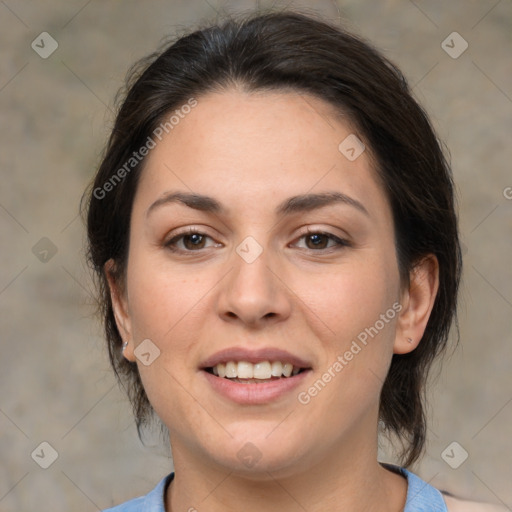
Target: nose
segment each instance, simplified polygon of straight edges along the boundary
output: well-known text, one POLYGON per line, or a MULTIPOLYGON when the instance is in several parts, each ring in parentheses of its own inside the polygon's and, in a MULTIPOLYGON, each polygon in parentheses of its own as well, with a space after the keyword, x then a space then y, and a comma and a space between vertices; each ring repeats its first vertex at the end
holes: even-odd
POLYGON ((218 302, 218 313, 225 321, 238 322, 254 327, 261 327, 280 322, 287 318, 290 314, 291 308, 291 290, 287 287, 285 277, 276 262, 271 260, 268 250, 264 249, 253 261, 246 259, 234 250, 233 255, 232 268, 223 281, 223 285, 218 302))

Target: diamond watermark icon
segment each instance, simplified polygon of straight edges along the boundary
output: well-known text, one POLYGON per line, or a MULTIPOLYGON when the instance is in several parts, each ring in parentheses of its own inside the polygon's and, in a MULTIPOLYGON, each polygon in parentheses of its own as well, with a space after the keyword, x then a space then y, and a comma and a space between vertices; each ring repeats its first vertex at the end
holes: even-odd
POLYGON ((469 455, 468 453, 458 442, 454 441, 455 442, 450 443, 441 454, 442 459, 453 469, 457 469, 459 467, 465 462, 469 455))
POLYGON ((32 253, 43 263, 48 262, 57 252, 57 248, 49 238, 43 236, 32 248, 32 253))
POLYGON ((160 355, 160 349, 149 339, 145 339, 140 343, 134 351, 134 354, 136 357, 143 365, 148 366, 152 364, 160 355))
POLYGON ((46 441, 39 444, 34 450, 31 454, 32 459, 43 469, 47 469, 56 461, 58 457, 58 452, 46 441))
POLYGON ((354 134, 350 134, 339 144, 338 148, 341 153, 350 161, 355 161, 365 150, 365 146, 361 140, 354 134))
POLYGON ((256 260, 263 251, 262 247, 252 236, 248 236, 237 246, 236 251, 246 262, 250 264, 256 260))
POLYGON ((469 45, 467 41, 457 32, 454 31, 446 37, 441 44, 442 49, 453 59, 457 59, 465 52, 469 45))
POLYGON ((237 457, 243 464, 249 468, 254 467, 261 458, 262 454, 260 450, 251 442, 247 442, 237 453, 237 457))
POLYGON ((52 55, 56 51, 58 47, 58 42, 47 32, 42 32, 32 41, 31 46, 32 48, 41 58, 46 59, 52 55))

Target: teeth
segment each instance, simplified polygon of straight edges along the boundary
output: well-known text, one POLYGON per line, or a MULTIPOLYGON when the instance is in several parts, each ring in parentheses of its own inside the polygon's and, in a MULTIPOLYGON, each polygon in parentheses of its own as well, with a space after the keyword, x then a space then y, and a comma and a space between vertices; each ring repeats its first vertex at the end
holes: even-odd
POLYGON ((254 365, 248 362, 246 362, 240 361, 239 363, 238 361, 237 374, 238 378, 245 379, 252 379, 254 374, 254 365))
POLYGON ((280 377, 282 374, 283 366, 281 362, 272 362, 271 369, 271 375, 276 377, 280 377))
POLYGON ((272 375, 271 372, 271 366, 269 362, 268 361, 264 361, 253 365, 253 377, 257 379, 270 379, 272 375))
POLYGON ((293 369, 293 365, 289 363, 287 363, 283 365, 283 375, 286 377, 290 377, 292 373, 293 369))
POLYGON ((222 378, 237 379, 251 379, 268 380, 274 377, 289 377, 293 375, 297 375, 300 371, 300 367, 295 367, 290 363, 284 363, 277 361, 270 362, 265 360, 255 364, 244 361, 231 361, 224 363, 219 363, 212 369, 214 374, 222 378))
POLYGON ((226 369, 225 367, 226 375, 224 375, 228 378, 236 378, 238 375, 238 366, 236 362, 231 361, 227 363, 226 364, 226 369))

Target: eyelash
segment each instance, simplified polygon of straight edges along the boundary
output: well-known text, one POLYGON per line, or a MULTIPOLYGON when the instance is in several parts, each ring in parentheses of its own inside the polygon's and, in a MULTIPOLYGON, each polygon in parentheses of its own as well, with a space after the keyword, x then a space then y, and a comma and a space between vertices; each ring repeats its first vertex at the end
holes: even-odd
MULTIPOLYGON (((332 252, 333 248, 336 251, 346 247, 351 247, 351 245, 346 239, 341 239, 330 233, 319 230, 308 228, 298 239, 313 235, 322 235, 335 242, 336 246, 334 247, 323 248, 318 250, 314 249, 304 249, 311 252, 323 252, 327 251, 332 252)), ((191 250, 178 249, 173 245, 185 236, 190 236, 196 234, 204 237, 211 238, 204 233, 194 228, 189 228, 186 232, 179 233, 164 244, 167 248, 173 252, 190 253, 202 251, 199 248, 197 251, 191 250)))

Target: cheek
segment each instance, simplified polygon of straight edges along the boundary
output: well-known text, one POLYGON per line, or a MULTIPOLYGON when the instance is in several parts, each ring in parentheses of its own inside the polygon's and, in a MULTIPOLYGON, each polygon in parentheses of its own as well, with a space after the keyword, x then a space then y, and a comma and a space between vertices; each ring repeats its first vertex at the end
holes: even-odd
POLYGON ((195 311, 208 290, 207 283, 196 276, 189 276, 185 277, 183 272, 175 271, 159 258, 153 257, 149 251, 135 251, 130 256, 130 260, 128 268, 128 295, 133 329, 136 341, 145 338, 153 339, 157 343, 161 343, 165 340, 172 339, 177 342, 181 339, 173 334, 178 331, 183 331, 183 326, 194 320, 195 311))
MULTIPOLYGON (((319 325, 316 336, 322 343, 322 359, 320 363, 318 385, 305 393, 304 402, 310 398, 316 403, 312 406, 321 409, 327 405, 340 422, 344 413, 339 416, 333 411, 365 410, 367 406, 377 400, 391 361, 396 324, 400 308, 398 268, 392 257, 387 259, 380 257, 377 251, 368 251, 365 255, 330 273, 327 282, 308 283, 308 290, 314 290, 308 297, 310 325, 319 325), (322 398, 312 399, 317 394, 322 398)), ((311 278, 304 276, 304 284, 311 278)))
POLYGON ((142 353, 143 345, 139 346, 143 341, 149 339, 157 347, 153 349, 158 356, 147 367, 140 358, 137 362, 142 382, 150 401, 160 415, 162 411, 162 404, 169 404, 165 407, 175 411, 182 387, 180 384, 187 386, 186 379, 191 377, 191 353, 195 348, 197 343, 192 326, 200 324, 198 303, 205 292, 196 278, 184 279, 182 274, 165 269, 147 253, 133 251, 129 260, 127 280, 131 325, 135 348, 135 355, 142 353))
POLYGON ((309 308, 309 317, 314 313, 320 320, 316 322, 322 328, 323 338, 329 338, 333 339, 335 349, 342 348, 347 341, 355 338, 367 328, 373 326, 386 311, 399 299, 399 283, 398 270, 392 261, 386 261, 375 253, 369 251, 367 255, 354 260, 346 265, 339 265, 336 270, 322 276, 314 277, 306 273, 299 279, 297 287, 302 289, 298 294, 309 308))
POLYGON ((201 305, 209 288, 203 280, 195 276, 183 277, 183 273, 169 271, 168 267, 164 268, 148 254, 133 253, 128 268, 128 292, 133 335, 136 347, 144 340, 149 339, 157 346, 158 356, 148 367, 137 360, 142 383, 150 402, 157 413, 167 425, 175 425, 182 422, 181 418, 187 418, 185 411, 193 407, 190 396, 185 390, 190 388, 190 382, 194 377, 196 369, 191 362, 195 360, 194 353, 197 349, 198 341, 197 330, 204 320, 205 311, 201 305), (177 418, 172 413, 176 411, 182 412, 177 418))
POLYGON ((322 426, 326 439, 360 421, 368 412, 377 410, 380 392, 391 362, 396 323, 400 306, 397 300, 396 283, 391 274, 382 273, 383 267, 376 265, 372 271, 357 272, 353 269, 334 275, 318 297, 310 303, 315 315, 309 314, 311 318, 318 316, 329 329, 321 328, 316 334, 322 345, 322 357, 315 379, 308 388, 301 389, 298 398, 304 413, 305 420, 313 431, 316 419, 329 415, 330 422, 322 426))

